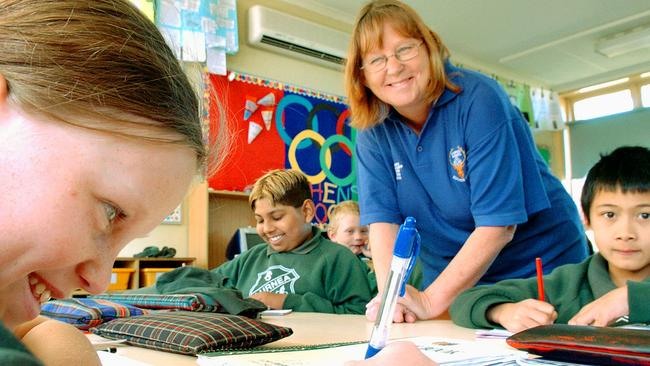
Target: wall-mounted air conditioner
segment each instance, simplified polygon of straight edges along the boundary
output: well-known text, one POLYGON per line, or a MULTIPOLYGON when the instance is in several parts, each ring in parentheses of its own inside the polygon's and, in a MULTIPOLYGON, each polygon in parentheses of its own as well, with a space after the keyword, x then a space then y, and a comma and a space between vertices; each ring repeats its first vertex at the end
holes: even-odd
POLYGON ((258 5, 255 5, 249 8, 248 19, 248 39, 250 44, 257 47, 280 53, 341 70, 345 60, 350 37, 347 33, 315 23, 258 5))

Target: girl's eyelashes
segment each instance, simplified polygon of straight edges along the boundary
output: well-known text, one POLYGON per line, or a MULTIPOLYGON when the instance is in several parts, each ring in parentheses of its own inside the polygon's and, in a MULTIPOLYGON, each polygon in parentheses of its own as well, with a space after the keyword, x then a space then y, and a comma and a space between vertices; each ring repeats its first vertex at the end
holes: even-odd
POLYGON ((109 224, 109 225, 113 225, 116 222, 125 217, 125 215, 123 211, 118 207, 112 204, 104 201, 103 205, 105 212, 106 217, 109 224))

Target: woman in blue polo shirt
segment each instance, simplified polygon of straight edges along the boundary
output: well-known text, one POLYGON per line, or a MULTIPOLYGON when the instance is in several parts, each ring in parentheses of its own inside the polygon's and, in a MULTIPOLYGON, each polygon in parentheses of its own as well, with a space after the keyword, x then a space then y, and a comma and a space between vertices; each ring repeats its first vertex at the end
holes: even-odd
MULTIPOLYGON (((527 277, 535 274, 534 258, 542 257, 545 272, 565 263, 578 262, 587 256, 586 239, 576 206, 559 181, 553 177, 537 151, 526 121, 495 81, 479 73, 455 67, 448 62, 449 53, 439 37, 427 27, 411 8, 397 1, 376 1, 364 6, 353 31, 345 78, 353 126, 360 129, 355 143, 358 162, 358 184, 362 224, 370 224, 370 240, 380 291, 384 283, 398 226, 406 216, 415 216, 422 241, 420 258, 423 266, 424 290, 419 292, 411 288, 395 316, 396 321, 434 318, 443 313, 460 292, 477 284, 493 283, 506 278, 527 277)), ((374 316, 370 305, 369 318, 374 316)))

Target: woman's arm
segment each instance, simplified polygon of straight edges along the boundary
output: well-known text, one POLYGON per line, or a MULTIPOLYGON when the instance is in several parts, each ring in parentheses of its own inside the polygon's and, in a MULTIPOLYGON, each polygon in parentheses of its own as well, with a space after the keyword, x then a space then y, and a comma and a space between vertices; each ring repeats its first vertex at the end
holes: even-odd
POLYGON ((15 329, 15 333, 32 353, 47 366, 90 365, 102 365, 94 348, 82 332, 70 325, 59 321, 40 316, 29 322, 22 324, 15 329))
MULTIPOLYGON (((373 258, 373 265, 376 275, 378 293, 366 306, 366 316, 370 321, 374 321, 378 313, 382 294, 384 288, 392 257, 395 239, 396 239, 399 226, 395 224, 385 223, 374 223, 369 225, 369 241, 373 258)), ((398 323, 405 322, 414 322, 416 318, 415 314, 398 303, 394 314, 393 321, 398 323)))
POLYGON ((399 227, 398 225, 389 223, 374 223, 369 225, 369 238, 370 248, 373 260, 373 264, 376 274, 378 288, 380 292, 383 291, 386 279, 392 258, 394 244, 399 227))
POLYGON ((484 274, 505 245, 512 240, 516 226, 509 226, 505 227, 479 227, 474 230, 460 250, 434 282, 424 292, 410 291, 409 295, 399 301, 404 305, 420 319, 431 319, 445 312, 454 300, 462 291, 475 285, 484 274))

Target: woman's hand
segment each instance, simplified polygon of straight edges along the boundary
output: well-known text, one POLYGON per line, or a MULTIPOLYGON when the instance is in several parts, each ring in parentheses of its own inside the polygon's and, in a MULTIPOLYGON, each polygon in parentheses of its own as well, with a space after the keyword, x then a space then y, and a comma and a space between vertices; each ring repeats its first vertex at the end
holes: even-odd
MULTIPOLYGON (((438 302, 433 302, 426 292, 421 292, 412 286, 406 285, 405 297, 399 297, 397 303, 393 319, 393 322, 398 323, 406 322, 412 323, 419 319, 423 320, 436 318, 447 311, 448 305, 438 302)), ((377 316, 381 299, 377 296, 366 305, 366 316, 369 321, 374 321, 377 316)))
MULTIPOLYGON (((396 305, 393 320, 394 323, 414 323, 417 319, 416 315, 398 302, 396 305)), ((377 318, 381 302, 381 298, 377 294, 366 306, 366 318, 370 321, 374 322, 377 318)))
POLYGON ((486 313, 487 318, 492 322, 499 324, 509 331, 516 333, 536 326, 543 325, 553 324, 558 315, 554 308, 551 304, 541 301, 533 299, 528 299, 515 303, 505 303, 493 306, 486 313))
POLYGON ((397 365, 422 366, 436 366, 437 364, 425 355, 411 342, 400 341, 390 343, 376 355, 366 360, 360 361, 350 361, 345 363, 346 366, 378 366, 397 365))
POLYGON ((444 301, 434 301, 431 295, 431 292, 421 292, 412 286, 408 285, 406 287, 406 293, 404 297, 398 299, 398 303, 406 307, 406 311, 411 313, 418 319, 424 320, 437 318, 448 311, 449 304, 444 301))
POLYGON ((567 323, 571 325, 581 325, 606 326, 615 321, 622 316, 629 315, 628 290, 627 286, 623 286, 609 292, 603 296, 586 305, 575 315, 567 323))

